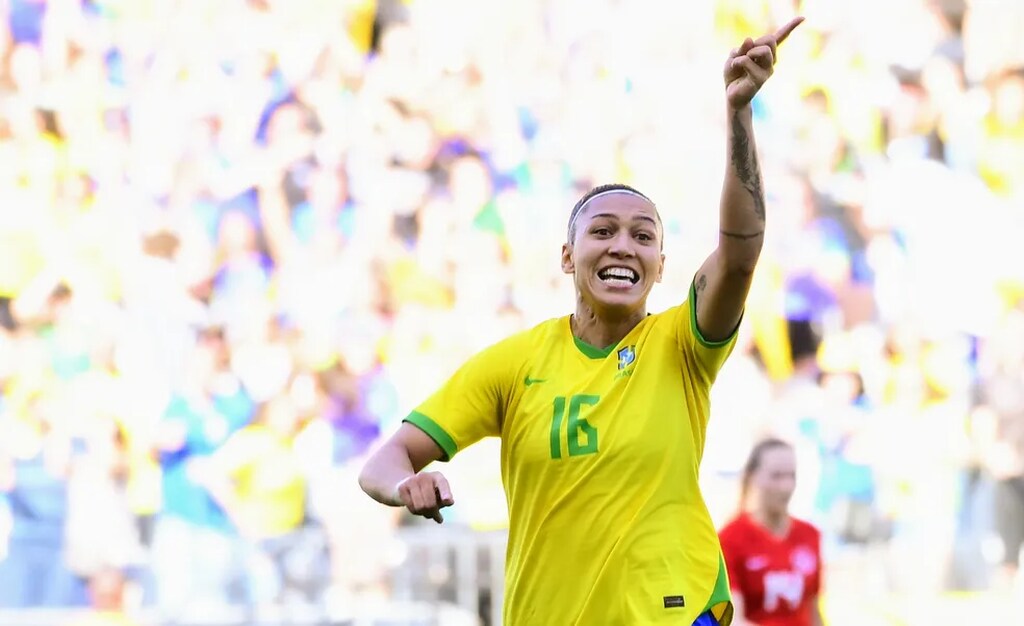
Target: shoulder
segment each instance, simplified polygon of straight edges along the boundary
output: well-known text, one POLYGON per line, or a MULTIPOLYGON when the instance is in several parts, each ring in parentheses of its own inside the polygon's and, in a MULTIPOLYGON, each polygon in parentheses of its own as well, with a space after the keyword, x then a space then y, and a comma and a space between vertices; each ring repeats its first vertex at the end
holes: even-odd
POLYGON ((821 533, 814 525, 804 520, 797 518, 792 518, 791 522, 795 531, 799 532, 806 535, 808 534, 817 536, 821 533))
POLYGON ((505 339, 518 347, 528 346, 540 347, 552 341, 557 340, 563 327, 568 325, 567 316, 553 318, 545 320, 531 327, 514 334, 505 339))
POLYGON ((723 543, 727 543, 742 541, 745 536, 750 532, 750 524, 745 516, 741 515, 735 517, 723 526, 719 532, 720 537, 723 543))
POLYGON ((471 357, 466 365, 475 370, 485 369, 496 374, 517 371, 537 354, 549 349, 557 341, 559 325, 565 318, 556 318, 544 321, 532 327, 514 333, 484 348, 471 357))
POLYGON ((640 323, 644 328, 641 332, 647 342, 654 341, 666 341, 671 342, 675 348, 681 347, 681 343, 684 339, 686 332, 687 319, 689 315, 689 303, 685 300, 682 304, 677 304, 658 312, 651 313, 640 323))
POLYGON ((657 313, 651 313, 648 317, 649 321, 659 324, 664 323, 677 323, 686 319, 690 314, 690 299, 688 298, 681 303, 669 307, 657 313))
POLYGON ((793 525, 793 536, 803 540, 810 540, 819 541, 821 533, 814 525, 804 520, 793 518, 791 522, 793 525))
POLYGON ((543 350, 550 346, 552 342, 556 341, 562 324, 567 323, 564 317, 548 319, 529 328, 516 332, 484 349, 484 352, 498 354, 504 357, 516 357, 520 360, 532 353, 543 350))
MULTIPOLYGON (((655 328, 663 328, 673 335, 683 346, 692 345, 696 350, 709 354, 722 354, 727 357, 735 343, 739 326, 728 338, 718 341, 710 340, 704 337, 697 325, 697 314, 694 305, 695 299, 692 292, 684 301, 661 312, 650 316, 655 328)), ((720 367, 721 363, 714 367, 715 372, 720 367)), ((712 357, 716 360, 725 357, 712 357)))

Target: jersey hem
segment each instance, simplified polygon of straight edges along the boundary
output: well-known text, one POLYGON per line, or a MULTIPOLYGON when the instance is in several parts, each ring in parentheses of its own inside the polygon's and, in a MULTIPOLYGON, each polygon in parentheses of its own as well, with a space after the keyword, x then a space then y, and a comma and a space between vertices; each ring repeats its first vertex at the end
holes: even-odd
POLYGON ((429 417, 414 410, 403 420, 417 427, 434 440, 437 445, 442 449, 443 455, 440 461, 448 461, 457 453, 458 447, 453 438, 439 425, 429 417))

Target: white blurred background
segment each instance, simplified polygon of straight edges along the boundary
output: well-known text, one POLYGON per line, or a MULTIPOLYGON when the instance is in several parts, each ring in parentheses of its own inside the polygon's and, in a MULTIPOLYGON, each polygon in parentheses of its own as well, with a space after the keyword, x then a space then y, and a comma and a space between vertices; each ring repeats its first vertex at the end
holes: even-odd
POLYGON ((666 223, 667 276, 651 297, 652 310, 683 300, 693 273, 715 244, 725 142, 722 66, 729 49, 802 13, 809 18, 782 47, 776 73, 754 104, 770 229, 737 349, 718 380, 703 470, 706 497, 718 523, 736 510, 738 473, 751 443, 770 432, 795 442, 801 467, 794 512, 819 524, 826 538, 825 614, 832 625, 1024 624, 1024 585, 1017 570, 1024 527, 1024 174, 1024 3, 1019 0, 630 0, 0 0, 0 59, 0 624, 496 624, 506 514, 495 440, 465 451, 446 468, 458 501, 441 529, 377 505, 357 490, 355 475, 368 450, 473 352, 512 332, 572 310, 572 286, 557 264, 569 208, 588 187, 614 181, 634 184, 656 201, 666 223))

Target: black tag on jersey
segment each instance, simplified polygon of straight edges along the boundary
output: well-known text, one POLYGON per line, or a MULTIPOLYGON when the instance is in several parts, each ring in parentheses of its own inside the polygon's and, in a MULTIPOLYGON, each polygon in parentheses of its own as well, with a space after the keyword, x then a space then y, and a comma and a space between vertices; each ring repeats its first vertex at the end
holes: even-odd
POLYGON ((665 596, 663 599, 664 604, 664 608, 679 608, 685 606, 684 597, 680 595, 675 596, 665 596))

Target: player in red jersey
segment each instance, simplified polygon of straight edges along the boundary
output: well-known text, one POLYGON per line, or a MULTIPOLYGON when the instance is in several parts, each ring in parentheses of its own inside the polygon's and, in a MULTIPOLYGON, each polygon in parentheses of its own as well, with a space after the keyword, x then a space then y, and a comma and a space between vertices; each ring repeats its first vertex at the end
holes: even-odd
POLYGON ((743 472, 740 513, 720 531, 720 540, 732 589, 735 612, 734 626, 819 626, 823 624, 818 601, 821 581, 820 534, 812 525, 790 516, 788 506, 795 487, 795 453, 790 445, 778 439, 767 439, 756 445, 751 452, 743 472))

